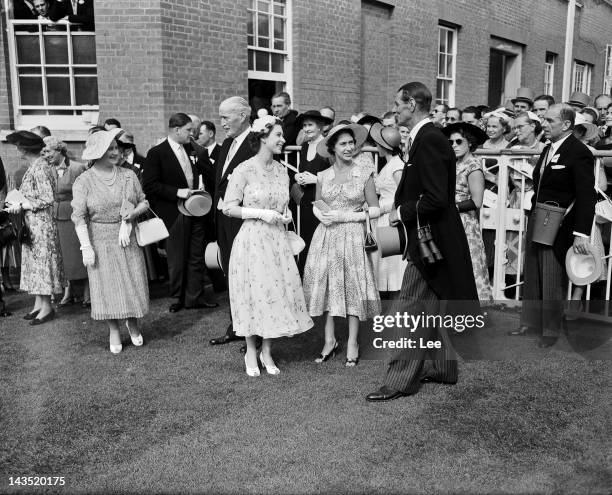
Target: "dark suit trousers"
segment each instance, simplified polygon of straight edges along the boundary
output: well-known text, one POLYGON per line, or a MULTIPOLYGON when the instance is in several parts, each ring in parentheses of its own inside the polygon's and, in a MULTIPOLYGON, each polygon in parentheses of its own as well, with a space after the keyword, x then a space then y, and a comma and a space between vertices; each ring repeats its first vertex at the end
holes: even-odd
MULTIPOLYGON (((229 276, 229 262, 233 241, 241 226, 242 222, 241 220, 225 216, 220 211, 217 218, 217 240, 221 256, 221 262, 223 271, 227 280, 229 276)), ((231 317, 231 298, 229 299, 230 313, 230 319, 231 317)), ((233 333, 228 326, 228 335, 233 333)))
MULTIPOLYGON (((417 348, 401 353, 390 361, 384 385, 406 394, 415 394, 420 388, 421 378, 426 377, 438 382, 455 384, 458 378, 458 370, 456 356, 445 328, 418 328, 410 337, 417 340, 421 339, 431 341, 438 340, 442 342, 442 349, 423 349, 417 348)), ((437 296, 429 286, 413 263, 409 261, 403 279, 397 307, 398 311, 419 314, 426 308, 428 314, 437 313, 440 309, 440 302, 437 296)))
POLYGON ((170 237, 166 241, 168 269, 171 295, 188 307, 200 305, 205 302, 204 294, 205 290, 204 273, 205 269, 204 250, 205 229, 201 221, 179 214, 175 222, 169 230, 170 237))
POLYGON ((522 301, 521 324, 541 330, 544 337, 559 337, 563 323, 564 279, 565 269, 555 256, 552 247, 536 243, 531 241, 533 233, 533 223, 531 219, 528 225, 524 267, 524 287, 522 301))

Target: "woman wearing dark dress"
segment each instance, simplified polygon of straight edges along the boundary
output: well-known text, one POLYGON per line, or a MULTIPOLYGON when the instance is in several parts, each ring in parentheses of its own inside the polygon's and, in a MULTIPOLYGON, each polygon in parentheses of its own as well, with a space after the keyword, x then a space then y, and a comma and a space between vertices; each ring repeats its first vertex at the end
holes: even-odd
POLYGON ((297 127, 303 131, 304 141, 300 151, 299 172, 294 175, 291 182, 292 199, 291 206, 294 220, 302 238, 304 239, 306 246, 300 255, 298 261, 298 269, 302 277, 311 240, 315 230, 319 223, 318 219, 313 215, 312 203, 315 199, 317 178, 317 174, 330 166, 329 160, 316 152, 317 145, 324 137, 322 133, 324 126, 333 123, 332 119, 322 116, 318 110, 309 110, 298 116, 296 120, 297 127), (298 215, 296 204, 300 204, 300 210, 298 215))

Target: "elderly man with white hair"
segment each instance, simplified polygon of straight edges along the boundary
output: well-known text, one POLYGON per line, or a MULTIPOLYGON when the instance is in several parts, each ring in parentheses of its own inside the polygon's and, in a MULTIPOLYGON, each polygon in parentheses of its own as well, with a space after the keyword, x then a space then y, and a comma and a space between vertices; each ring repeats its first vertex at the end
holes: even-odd
MULTIPOLYGON (((215 192, 213 206, 215 210, 215 221, 217 232, 217 240, 221 257, 222 268, 225 275, 229 276, 229 258, 234 239, 240 229, 242 223, 242 219, 225 216, 222 211, 223 207, 223 201, 230 177, 235 168, 244 161, 252 157, 255 153, 250 146, 247 137, 250 131, 250 122, 251 108, 246 100, 242 97, 234 96, 223 101, 219 107, 219 115, 221 124, 227 136, 221 146, 215 169, 216 174, 215 183, 215 192)), ((234 334, 232 322, 224 335, 210 340, 211 345, 223 344, 240 339, 234 334)))

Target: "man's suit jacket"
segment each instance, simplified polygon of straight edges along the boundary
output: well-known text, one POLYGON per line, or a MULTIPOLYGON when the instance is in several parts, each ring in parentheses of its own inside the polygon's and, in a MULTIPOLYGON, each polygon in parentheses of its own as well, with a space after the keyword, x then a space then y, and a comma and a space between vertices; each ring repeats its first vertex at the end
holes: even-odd
POLYGON ((64 0, 60 2, 56 1, 51 2, 49 10, 49 16, 51 20, 56 21, 64 17, 68 17, 69 22, 82 24, 82 30, 91 31, 95 30, 94 15, 94 0, 84 0, 77 2, 77 11, 73 13, 72 5, 70 0, 64 0))
POLYGON ((298 112, 294 110, 289 110, 288 114, 282 119, 282 123, 283 133, 285 141, 285 146, 296 145, 296 139, 300 129, 297 128, 296 120, 298 115, 298 112))
MULTIPOLYGON (((179 162, 167 139, 158 145, 150 149, 146 156, 143 168, 143 188, 154 210, 163 221, 169 231, 179 214, 177 200, 177 190, 187 188, 194 189, 198 187, 201 172, 192 159, 193 184, 188 184, 185 175, 179 162)), ((192 150, 189 144, 184 146, 188 156, 192 157, 192 150)))
POLYGON ((208 160, 213 168, 216 166, 221 147, 219 144, 215 143, 212 153, 209 153, 208 149, 202 147, 201 151, 198 155, 198 160, 208 160))
POLYGON ((590 236, 592 225, 596 200, 596 193, 594 189, 594 157, 588 148, 573 135, 569 135, 559 148, 554 156, 550 157, 549 163, 545 167, 541 178, 540 169, 542 161, 546 158, 550 145, 545 148, 541 154, 533 173, 534 191, 531 212, 535 210, 536 203, 554 202, 563 208, 567 208, 574 202, 572 209, 565 217, 557 235, 553 247, 557 259, 564 265, 566 253, 573 242, 574 231, 590 236))
POLYGON ((38 16, 31 2, 27 2, 23 0, 15 0, 13 4, 13 18, 23 20, 34 20, 38 18, 38 16))
POLYGON ((456 159, 452 149, 443 133, 431 123, 427 123, 419 130, 409 151, 409 161, 404 168, 395 196, 395 206, 400 208, 401 219, 408 231, 408 250, 410 258, 428 284, 440 299, 451 300, 478 299, 467 238, 455 203, 456 159), (433 238, 445 260, 426 266, 419 256, 417 236, 417 200, 420 225, 430 224, 433 238))

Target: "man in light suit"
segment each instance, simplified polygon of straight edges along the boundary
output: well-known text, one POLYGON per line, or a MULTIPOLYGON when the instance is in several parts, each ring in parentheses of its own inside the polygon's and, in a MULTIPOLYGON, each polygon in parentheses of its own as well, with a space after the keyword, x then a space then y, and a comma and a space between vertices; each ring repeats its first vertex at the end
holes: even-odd
MULTIPOLYGON (((242 220, 226 216, 222 213, 223 199, 233 170, 240 164, 255 155, 247 138, 250 131, 250 121, 251 109, 247 101, 243 98, 235 96, 227 99, 220 104, 219 113, 222 126, 226 133, 226 138, 222 144, 215 167, 216 178, 215 183, 215 192, 213 204, 215 211, 215 221, 217 233, 217 240, 220 252, 223 271, 227 278, 229 271, 229 261, 233 242, 242 224, 242 220)), ((230 323, 224 335, 210 340, 210 345, 218 345, 241 339, 236 336, 230 323)))
POLYGON ((204 249, 206 238, 214 235, 212 213, 199 217, 184 216, 178 209, 178 200, 188 199, 198 188, 202 172, 197 165, 189 143, 193 127, 190 119, 185 113, 178 113, 170 116, 168 138, 158 145, 150 149, 145 160, 143 175, 144 190, 151 203, 153 209, 164 222, 170 235, 166 242, 168 266, 171 296, 177 300, 169 307, 169 312, 176 312, 182 309, 209 308, 218 307, 217 303, 206 300, 204 286, 204 249))
POLYGON ((542 334, 537 347, 546 348, 554 345, 561 333, 563 325, 563 312, 564 290, 567 286, 567 278, 565 270, 565 255, 571 246, 576 253, 587 254, 594 213, 596 198, 594 187, 594 158, 588 148, 572 135, 576 112, 567 104, 555 104, 546 112, 542 126, 545 137, 551 142, 543 151, 533 173, 534 192, 531 211, 527 230, 524 271, 524 288, 520 328, 508 333, 515 336, 525 336, 531 327, 542 334), (536 203, 553 202, 560 207, 568 209, 551 247, 534 241, 536 203))
MULTIPOLYGON (((448 140, 429 118, 432 95, 428 88, 420 82, 411 82, 401 87, 396 95, 394 110, 399 125, 411 129, 408 141, 408 162, 404 168, 395 196, 395 208, 390 215, 390 225, 404 224, 407 234, 408 264, 405 271, 399 298, 401 310, 417 315, 425 308, 430 314, 440 311, 441 301, 461 301, 462 312, 472 314, 479 311, 478 299, 467 238, 455 202, 456 159, 448 140), (433 239, 444 259, 431 264, 426 263, 420 256, 417 237, 417 208, 420 225, 429 224, 433 239)), ((456 357, 445 328, 418 327, 410 336, 428 342, 442 342, 442 347, 436 350, 421 348, 399 354, 390 361, 383 387, 365 397, 370 402, 389 401, 403 396, 415 394, 420 388, 421 380, 453 384, 457 382, 458 374, 456 357)))

